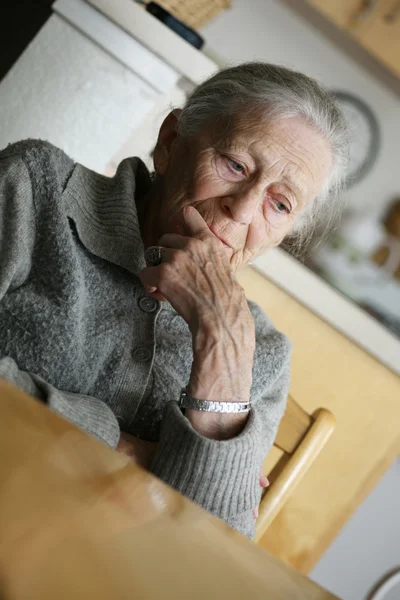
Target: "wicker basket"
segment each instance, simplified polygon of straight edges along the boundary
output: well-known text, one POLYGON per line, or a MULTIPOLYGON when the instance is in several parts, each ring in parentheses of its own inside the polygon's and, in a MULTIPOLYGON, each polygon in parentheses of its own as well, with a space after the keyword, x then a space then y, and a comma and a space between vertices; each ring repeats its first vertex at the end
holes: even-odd
POLYGON ((211 20, 221 11, 231 6, 233 0, 157 0, 158 4, 168 11, 174 16, 186 24, 194 29, 197 29, 211 20))

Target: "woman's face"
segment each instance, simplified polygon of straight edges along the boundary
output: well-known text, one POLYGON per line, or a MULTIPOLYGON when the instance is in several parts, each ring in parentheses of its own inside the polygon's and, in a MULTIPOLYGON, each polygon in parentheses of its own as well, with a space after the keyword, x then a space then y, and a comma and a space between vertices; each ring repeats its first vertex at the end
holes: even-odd
POLYGON ((331 154, 328 142, 298 117, 252 125, 243 119, 235 124, 233 132, 229 137, 221 133, 206 131, 188 144, 175 135, 176 117, 170 115, 162 126, 155 154, 155 167, 163 182, 160 220, 162 233, 179 231, 179 213, 183 207, 190 204, 198 210, 211 230, 230 250, 231 267, 235 270, 280 243, 293 227, 295 221, 304 209, 320 192, 329 174, 331 166, 331 154))

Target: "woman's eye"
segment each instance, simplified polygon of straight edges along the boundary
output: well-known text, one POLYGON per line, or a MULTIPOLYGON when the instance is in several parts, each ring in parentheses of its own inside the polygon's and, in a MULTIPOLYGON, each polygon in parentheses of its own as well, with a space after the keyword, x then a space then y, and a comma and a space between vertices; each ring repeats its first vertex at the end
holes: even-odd
POLYGON ((286 204, 281 201, 278 200, 274 202, 277 210, 282 213, 287 212, 285 213, 290 213, 290 210, 286 204))
POLYGON ((292 210, 290 202, 285 198, 280 195, 278 196, 270 196, 270 203, 273 209, 277 215, 287 215, 291 214, 292 210))
POLYGON ((217 154, 218 158, 216 163, 218 174, 223 178, 232 182, 238 182, 248 178, 249 173, 247 167, 247 166, 235 160, 222 152, 217 154))
POLYGON ((244 166, 239 163, 231 159, 227 158, 228 163, 231 169, 237 173, 241 174, 244 173, 244 166))

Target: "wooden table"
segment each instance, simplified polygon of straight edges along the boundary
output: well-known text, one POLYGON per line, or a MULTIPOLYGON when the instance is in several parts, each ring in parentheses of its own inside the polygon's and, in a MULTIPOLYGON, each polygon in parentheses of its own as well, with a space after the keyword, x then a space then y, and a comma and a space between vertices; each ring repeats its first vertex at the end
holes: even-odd
POLYGON ((102 600, 170 598, 174 600, 214 598, 280 600, 335 600, 333 596, 262 550, 134 464, 126 457, 113 451, 49 411, 47 407, 0 379, 0 593, 2 600, 75 600, 80 598, 102 600))

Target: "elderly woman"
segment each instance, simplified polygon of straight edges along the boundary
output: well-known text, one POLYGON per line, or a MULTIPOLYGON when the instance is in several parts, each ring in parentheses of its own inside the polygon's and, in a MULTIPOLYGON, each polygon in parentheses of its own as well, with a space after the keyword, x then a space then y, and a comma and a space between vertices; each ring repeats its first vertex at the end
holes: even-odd
POLYGON ((154 154, 154 176, 137 157, 122 161, 113 179, 90 171, 44 141, 21 141, 0 152, 0 374, 109 446, 134 454, 138 448, 150 471, 251 538, 255 527, 254 511, 260 501, 260 467, 273 442, 284 409, 289 387, 290 344, 255 303, 248 302, 235 276, 237 270, 289 236, 304 235, 319 215, 330 215, 336 206, 328 194, 340 187, 346 163, 346 130, 343 118, 328 94, 307 76, 276 66, 252 63, 221 71, 196 89, 183 109, 173 111, 162 124, 154 154))

